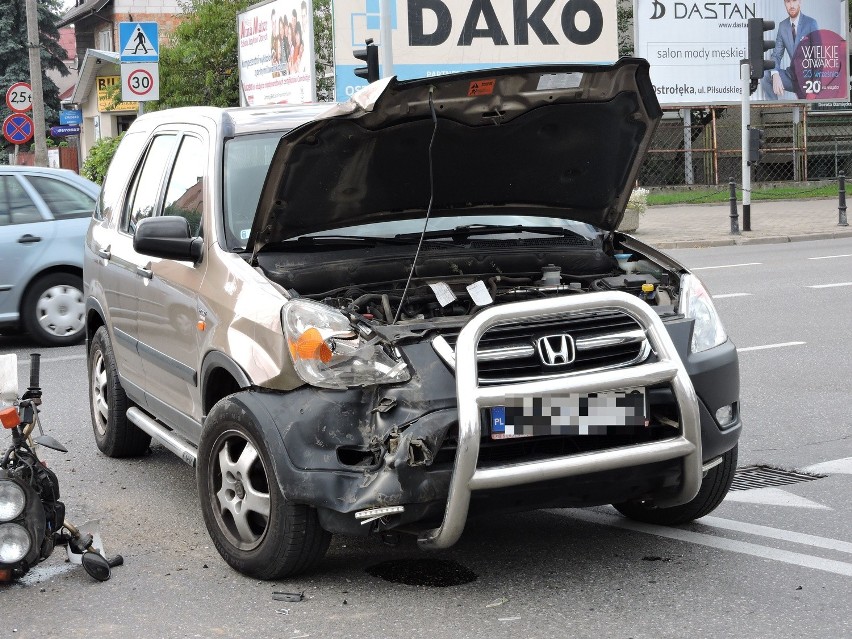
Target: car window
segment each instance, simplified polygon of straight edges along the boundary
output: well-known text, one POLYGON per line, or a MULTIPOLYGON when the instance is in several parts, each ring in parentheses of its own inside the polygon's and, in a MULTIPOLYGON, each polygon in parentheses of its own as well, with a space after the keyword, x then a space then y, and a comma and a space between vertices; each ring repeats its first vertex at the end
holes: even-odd
POLYGON ((284 132, 240 136, 227 141, 225 146, 224 161, 224 204, 223 208, 227 243, 230 249, 245 249, 256 211, 262 187, 267 174, 272 157, 284 132))
POLYGON ((163 214, 181 216, 188 220, 192 235, 196 237, 201 236, 201 219, 204 201, 203 176, 205 165, 201 158, 207 157, 203 142, 197 138, 185 135, 181 143, 167 187, 163 214))
POLYGON ((0 225, 18 224, 39 222, 43 219, 36 206, 15 176, 0 176, 0 225))
POLYGON ((157 204, 159 189, 167 162, 176 138, 174 134, 156 136, 148 150, 143 165, 135 177, 124 211, 120 227, 122 231, 133 234, 139 221, 152 215, 157 204))
POLYGON ((50 177, 40 176, 27 176, 28 180, 36 190, 47 205, 55 218, 60 219, 67 218, 86 217, 92 214, 95 199, 81 190, 65 182, 50 177))
POLYGON ((94 216, 97 220, 111 219, 115 207, 119 206, 120 200, 124 187, 127 183, 147 138, 146 134, 142 132, 127 132, 123 137, 114 156, 110 162, 108 171, 104 181, 94 216))

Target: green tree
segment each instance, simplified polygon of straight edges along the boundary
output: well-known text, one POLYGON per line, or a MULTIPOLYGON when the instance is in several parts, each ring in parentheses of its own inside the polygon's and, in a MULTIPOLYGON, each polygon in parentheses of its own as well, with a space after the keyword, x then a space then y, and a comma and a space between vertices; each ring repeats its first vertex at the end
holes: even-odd
POLYGON ((314 18, 314 27, 313 32, 315 36, 314 46, 315 52, 315 64, 317 83, 317 100, 326 101, 334 100, 334 72, 331 0, 314 0, 313 4, 314 18))
MULTIPOLYGON (((9 86, 20 81, 30 82, 29 59, 27 41, 26 0, 3 0, 3 7, 0 11, 0 122, 11 113, 2 98, 9 86)), ((37 4, 41 51, 42 81, 44 96, 46 126, 58 124, 59 99, 57 86, 45 75, 48 70, 56 70, 65 76, 69 73, 63 62, 65 55, 58 43, 59 35, 55 23, 59 18, 61 7, 59 0, 39 0, 37 4)), ((0 135, 0 163, 8 163, 8 153, 14 148, 0 135)))
POLYGON ((80 172, 82 176, 99 184, 102 184, 111 161, 124 134, 115 137, 101 138, 92 146, 80 172))

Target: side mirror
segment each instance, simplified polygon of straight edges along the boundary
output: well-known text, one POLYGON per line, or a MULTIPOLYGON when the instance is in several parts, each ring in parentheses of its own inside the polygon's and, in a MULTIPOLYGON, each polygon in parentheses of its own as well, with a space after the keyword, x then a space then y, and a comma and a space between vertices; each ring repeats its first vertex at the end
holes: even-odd
POLYGON ((134 249, 139 253, 153 257, 186 261, 198 262, 202 255, 203 241, 201 237, 192 237, 188 221, 184 218, 179 216, 156 216, 147 218, 139 222, 134 233, 133 244, 134 249))
POLYGON ((108 561, 102 556, 95 552, 87 552, 83 554, 81 561, 84 568, 91 577, 102 582, 109 580, 111 576, 111 569, 108 561))

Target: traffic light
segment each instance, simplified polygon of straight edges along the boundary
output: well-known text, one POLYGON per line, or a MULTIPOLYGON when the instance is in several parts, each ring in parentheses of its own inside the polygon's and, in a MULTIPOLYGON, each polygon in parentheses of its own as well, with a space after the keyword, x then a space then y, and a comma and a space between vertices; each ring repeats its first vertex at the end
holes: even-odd
POLYGON ((764 76, 765 71, 775 68, 775 62, 764 60, 764 52, 773 49, 775 45, 774 40, 763 40, 763 32, 774 29, 775 25, 773 21, 764 20, 760 18, 749 18, 748 23, 748 61, 750 69, 750 88, 752 93, 756 90, 758 81, 764 76))
POLYGON ((353 51, 354 57, 366 63, 366 66, 356 67, 354 72, 356 76, 365 79, 370 83, 377 81, 379 76, 378 46, 373 43, 373 38, 369 38, 365 41, 366 49, 357 49, 353 51))
POLYGON ((764 154, 764 150, 763 150, 765 142, 764 135, 764 130, 760 128, 749 128, 749 138, 748 161, 751 164, 759 162, 762 158, 764 154))

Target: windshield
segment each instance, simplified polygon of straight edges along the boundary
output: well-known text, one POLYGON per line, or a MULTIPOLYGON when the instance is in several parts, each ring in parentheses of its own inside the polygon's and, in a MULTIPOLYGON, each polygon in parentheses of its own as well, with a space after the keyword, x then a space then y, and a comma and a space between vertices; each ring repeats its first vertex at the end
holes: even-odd
POLYGON ((261 191, 272 157, 276 150, 281 137, 286 131, 240 136, 226 141, 224 151, 224 177, 223 211, 227 245, 230 250, 245 250, 256 211, 261 191))
MULTIPOLYGON (((513 227, 530 227, 530 232, 535 233, 535 227, 543 227, 569 230, 589 240, 594 239, 601 232, 594 225, 561 218, 519 215, 507 215, 502 212, 498 215, 456 216, 430 218, 426 231, 430 234, 439 231, 447 231, 459 228, 468 228, 478 226, 513 227)), ((400 236, 419 235, 424 229, 424 219, 411 219, 344 227, 305 235, 301 237, 373 237, 389 238, 400 236)), ((494 236, 501 234, 500 228, 495 228, 494 236)), ((479 238, 488 237, 488 234, 478 233, 479 238)), ((518 230, 514 228, 510 231, 515 234, 518 230)))

